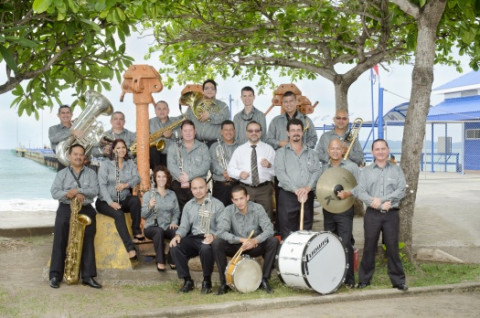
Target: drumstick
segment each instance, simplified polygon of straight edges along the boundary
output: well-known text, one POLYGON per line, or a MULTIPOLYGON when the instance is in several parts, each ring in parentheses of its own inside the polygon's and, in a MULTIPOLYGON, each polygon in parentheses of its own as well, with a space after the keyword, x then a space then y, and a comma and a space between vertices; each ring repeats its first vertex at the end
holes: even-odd
POLYGON ((300 228, 299 228, 301 232, 303 230, 304 216, 304 201, 301 202, 300 217, 300 228))
MULTIPOLYGON (((236 260, 236 258, 238 258, 242 250, 242 247, 240 247, 240 248, 232 258, 232 261, 236 260)), ((250 240, 254 233, 254 230, 252 230, 249 236, 245 242, 248 242, 250 240)))

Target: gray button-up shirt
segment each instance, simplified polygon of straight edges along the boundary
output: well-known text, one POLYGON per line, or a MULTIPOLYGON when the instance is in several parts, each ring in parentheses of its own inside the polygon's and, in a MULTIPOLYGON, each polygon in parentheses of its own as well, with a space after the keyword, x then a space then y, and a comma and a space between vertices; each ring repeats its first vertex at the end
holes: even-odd
POLYGON ((258 122, 261 126, 262 132, 261 141, 265 142, 266 138, 267 132, 266 118, 264 113, 257 109, 258 108, 253 107, 251 112, 246 115, 244 109, 239 112, 235 115, 233 120, 235 127, 236 136, 235 138, 238 144, 246 143, 248 139, 246 135, 246 127, 249 122, 254 121, 258 122))
POLYGON ((60 123, 49 128, 49 134, 48 134, 51 145, 51 149, 55 152, 56 152, 56 146, 62 141, 66 139, 71 136, 71 132, 69 128, 65 126, 60 123))
POLYGON ((170 224, 178 224, 180 216, 180 211, 178 202, 177 198, 175 194, 172 190, 166 189, 165 196, 162 197, 156 190, 152 190, 145 193, 142 199, 143 201, 141 215, 145 220, 145 228, 147 228, 154 225, 156 219, 159 227, 163 228, 166 231, 170 224), (156 202, 155 206, 151 209, 148 209, 150 198, 151 200, 152 196, 155 196, 156 202))
POLYGON ((369 207, 374 197, 377 197, 381 199, 382 204, 387 201, 391 201, 392 205, 392 208, 398 208, 401 200, 405 196, 406 180, 402 169, 398 166, 387 161, 387 165, 383 168, 379 167, 375 162, 365 167, 360 174, 358 186, 351 192, 369 207))
MULTIPOLYGON (((180 149, 180 153, 183 160, 183 170, 189 177, 189 181, 196 177, 202 177, 206 178, 210 165, 210 154, 207 146, 203 143, 195 140, 192 148, 189 152, 182 142, 180 149)), ((180 176, 179 159, 177 155, 177 147, 176 143, 173 143, 169 146, 167 158, 167 166, 174 180, 178 180, 179 176, 180 176)))
MULTIPOLYGON (((319 158, 322 163, 327 163, 329 160, 329 156, 327 151, 330 143, 335 137, 341 141, 344 140, 348 131, 342 136, 339 136, 333 129, 332 131, 328 131, 321 135, 320 139, 315 149, 319 155, 319 158)), ((357 137, 355 141, 350 153, 349 154, 348 159, 352 161, 358 165, 362 164, 364 160, 364 155, 363 150, 357 137)))
MULTIPOLYGON (((112 138, 113 139, 123 139, 125 142, 128 149, 132 143, 136 142, 136 133, 130 131, 126 129, 123 129, 121 133, 117 134, 113 132, 113 128, 103 133, 103 136, 107 136, 112 138)), ((104 147, 99 144, 92 149, 92 156, 96 157, 100 157, 105 156, 104 151, 104 147)))
MULTIPOLYGON (((177 117, 168 117, 166 122, 162 123, 160 119, 157 117, 151 118, 149 121, 149 128, 150 134, 152 134, 159 130, 164 128, 168 126, 181 119, 181 115, 177 117)), ((157 141, 161 139, 165 140, 165 147, 163 151, 161 152, 166 154, 168 150, 168 148, 173 141, 172 138, 160 137, 155 140, 157 141)), ((176 131, 180 131, 180 125, 178 126, 172 130, 172 132, 176 131)))
MULTIPOLYGON (((354 177, 357 182, 358 183, 360 172, 360 171, 357 165, 349 160, 342 160, 340 163, 337 167, 343 168, 349 171, 354 177)), ((330 160, 328 161, 329 162, 322 165, 322 170, 321 174, 322 174, 328 169, 333 167, 331 164, 330 160)))
POLYGON ((210 169, 212 173, 212 177, 214 181, 220 181, 224 182, 226 181, 223 175, 225 169, 221 166, 219 156, 217 156, 217 148, 219 147, 223 148, 223 152, 225 156, 227 167, 233 153, 238 146, 236 142, 230 145, 225 144, 225 142, 221 140, 220 142, 215 142, 210 148, 211 165, 210 169))
MULTIPOLYGON (((204 234, 201 228, 201 217, 199 214, 202 204, 197 203, 196 199, 192 198, 191 200, 187 202, 183 209, 180 225, 176 232, 182 238, 186 237, 190 233, 193 235, 199 235, 204 234)), ((209 196, 211 203, 206 203, 204 207, 212 213, 210 220, 210 233, 217 236, 217 229, 223 215, 224 209, 225 208, 221 201, 213 197, 209 196)))
POLYGON ((274 167, 276 176, 279 182, 279 187, 283 188, 285 191, 294 192, 298 189, 306 186, 310 186, 313 192, 321 172, 321 165, 318 160, 318 155, 314 150, 303 145, 302 152, 298 156, 290 143, 283 147, 278 149, 276 153, 274 167))
POLYGON ((240 238, 247 238, 253 229, 255 234, 251 237, 256 237, 259 243, 261 243, 274 235, 273 225, 270 220, 262 205, 249 201, 247 207, 247 211, 245 215, 233 204, 230 205, 225 208, 224 215, 218 226, 217 236, 224 240, 225 240, 232 244, 240 243, 240 238))
POLYGON ((52 198, 66 204, 70 204, 70 200, 66 196, 67 192, 72 189, 78 189, 78 192, 85 196, 85 200, 82 205, 88 205, 92 203, 94 199, 98 194, 99 190, 98 179, 95 171, 87 167, 83 167, 79 175, 69 166, 58 172, 51 187, 51 192, 52 198), (80 185, 79 189, 77 182, 73 176, 72 173, 79 179, 80 185))
POLYGON ((217 99, 214 99, 214 104, 209 112, 210 117, 208 121, 204 122, 200 122, 194 115, 191 107, 187 108, 186 117, 194 122, 195 126, 196 134, 196 138, 201 141, 207 141, 216 140, 221 134, 221 123, 226 120, 230 118, 230 112, 228 106, 223 102, 217 99))
MULTIPOLYGON (((266 141, 269 144, 275 149, 279 149, 279 142, 288 138, 287 133, 287 124, 289 120, 286 113, 277 116, 272 120, 269 126, 266 141)), ((315 127, 311 119, 307 116, 298 111, 297 110, 292 118, 296 118, 302 121, 305 130, 308 121, 309 129, 306 131, 304 131, 303 138, 303 143, 307 145, 307 147, 314 149, 317 142, 318 138, 315 127)))
MULTIPOLYGON (((100 189, 99 198, 100 200, 105 201, 109 204, 116 200, 117 195, 116 186, 116 172, 115 174, 116 164, 115 160, 106 160, 101 162, 98 172, 98 180, 100 189)), ((123 166, 119 173, 119 183, 128 183, 129 187, 132 188, 138 184, 140 180, 136 164, 131 160, 127 160, 123 162, 123 166)), ((129 188, 125 188, 120 193, 120 200, 124 200, 127 196, 131 194, 129 188)))

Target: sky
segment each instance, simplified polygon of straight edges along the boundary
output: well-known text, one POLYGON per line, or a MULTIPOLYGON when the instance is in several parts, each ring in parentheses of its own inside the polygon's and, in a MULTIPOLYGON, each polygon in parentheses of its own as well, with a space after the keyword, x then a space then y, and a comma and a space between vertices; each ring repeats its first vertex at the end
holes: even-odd
MULTIPOLYGON (((56 115, 58 108, 40 110, 40 120, 24 115, 20 118, 17 114, 17 109, 9 108, 14 97, 9 93, 0 95, 0 149, 11 149, 20 146, 31 148, 49 146, 48 133, 48 128, 59 123, 59 119, 56 115)), ((335 101, 333 84, 327 80, 320 77, 315 80, 302 80, 294 83, 312 103, 319 102, 315 109, 314 113, 309 115, 317 127, 331 124, 335 111, 335 101)), ((384 113, 399 104, 406 102, 410 95, 412 65, 385 64, 380 70, 380 83, 384 90, 384 113)), ((351 120, 359 116, 366 121, 372 120, 372 99, 370 79, 370 72, 366 72, 350 87, 348 99, 350 116, 351 120)), ((232 116, 242 109, 243 105, 240 99, 240 91, 242 87, 249 85, 255 88, 255 82, 240 81, 237 77, 225 80, 217 79, 217 98, 232 105, 232 116)), ((112 90, 108 92, 102 92, 110 101, 116 111, 123 111, 126 115, 126 128, 135 132, 135 107, 132 94, 126 94, 123 104, 119 102, 121 91, 121 84, 112 79, 112 90)), ((149 60, 144 60, 144 55, 153 41, 153 37, 133 35, 127 41, 127 54, 134 57, 134 64, 149 64, 157 69, 161 66, 157 55, 153 55, 149 60)), ((176 85, 171 89, 164 88, 161 92, 153 95, 155 100, 166 100, 170 105, 170 116, 179 115, 178 100, 183 86, 176 85)), ((433 89, 460 76, 454 67, 438 65, 434 67, 434 78, 433 89)), ((257 94, 254 106, 265 112, 270 106, 274 91, 266 90, 264 94, 257 94)), ((73 103, 71 92, 65 91, 61 97, 63 105, 73 103)), ((456 56, 461 62, 464 74, 470 72, 467 58, 456 56)), ((376 118, 378 102, 378 81, 374 88, 373 100, 376 118)), ((290 83, 290 79, 277 76, 272 72, 276 85, 290 83)), ((267 115, 267 123, 275 116, 280 114, 280 107, 276 107, 267 115)), ((444 99, 442 95, 432 95, 431 105, 436 105, 444 99)), ((101 116, 97 119, 104 123, 105 130, 110 129, 109 117, 101 116)), ((401 140, 401 133, 387 136, 392 140, 401 140)), ((78 106, 74 112, 74 119, 81 111, 78 106)), ((150 117, 154 116, 153 106, 149 106, 150 117)), ((347 70, 349 66, 340 66, 337 71, 347 70)), ((367 132, 362 130, 359 138, 366 137, 367 132)), ((3 71, 0 75, 0 82, 4 82, 3 71)), ((4 69, 4 64, 0 63, 0 67, 4 69)), ((184 106, 183 112, 187 111, 184 106)))

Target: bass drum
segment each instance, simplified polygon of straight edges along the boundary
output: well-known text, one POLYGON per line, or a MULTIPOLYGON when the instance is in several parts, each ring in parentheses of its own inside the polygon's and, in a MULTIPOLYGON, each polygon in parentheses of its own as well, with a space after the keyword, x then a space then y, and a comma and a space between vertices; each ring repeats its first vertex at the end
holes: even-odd
POLYGON ((233 261, 230 261, 227 266, 225 272, 226 281, 229 286, 233 289, 243 293, 253 292, 253 291, 257 290, 260 285, 262 277, 262 270, 259 264, 256 260, 251 258, 247 255, 241 255, 233 261))
POLYGON ((298 231, 288 236, 283 242, 280 248, 277 258, 278 263, 277 266, 280 278, 287 286, 308 289, 312 289, 321 294, 328 294, 336 291, 344 281, 348 267, 346 251, 340 239, 334 234, 330 232, 320 232, 298 231))

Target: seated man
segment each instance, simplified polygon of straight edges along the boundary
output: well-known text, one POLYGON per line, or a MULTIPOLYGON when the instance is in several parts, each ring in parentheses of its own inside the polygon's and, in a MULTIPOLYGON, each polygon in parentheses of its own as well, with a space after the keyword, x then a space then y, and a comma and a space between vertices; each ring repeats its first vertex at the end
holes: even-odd
POLYGON ((274 236, 273 225, 270 220, 262 205, 249 201, 249 196, 245 187, 241 185, 237 185, 232 190, 232 198, 233 204, 228 206, 224 211, 224 215, 218 226, 217 233, 217 237, 213 243, 213 250, 215 259, 218 269, 221 284, 217 294, 220 295, 226 293, 229 288, 226 284, 225 271, 227 265, 226 256, 232 256, 242 247, 243 253, 254 257, 262 255, 264 259, 263 272, 261 287, 268 293, 274 292, 270 287, 268 282, 274 262, 277 248, 279 242, 274 236), (254 230, 254 237, 248 239, 249 233, 254 230))
POLYGON ((224 205, 218 200, 208 195, 206 181, 200 177, 195 177, 191 183, 191 188, 194 198, 187 202, 182 213, 180 225, 174 237, 170 242, 170 252, 177 267, 177 271, 178 277, 184 279, 184 285, 178 292, 186 293, 194 289, 194 283, 191 278, 188 266, 188 259, 199 255, 201 261, 204 279, 202 285, 201 293, 206 294, 212 292, 211 276, 214 264, 212 247, 212 243, 216 235, 217 226, 223 215, 224 205))

